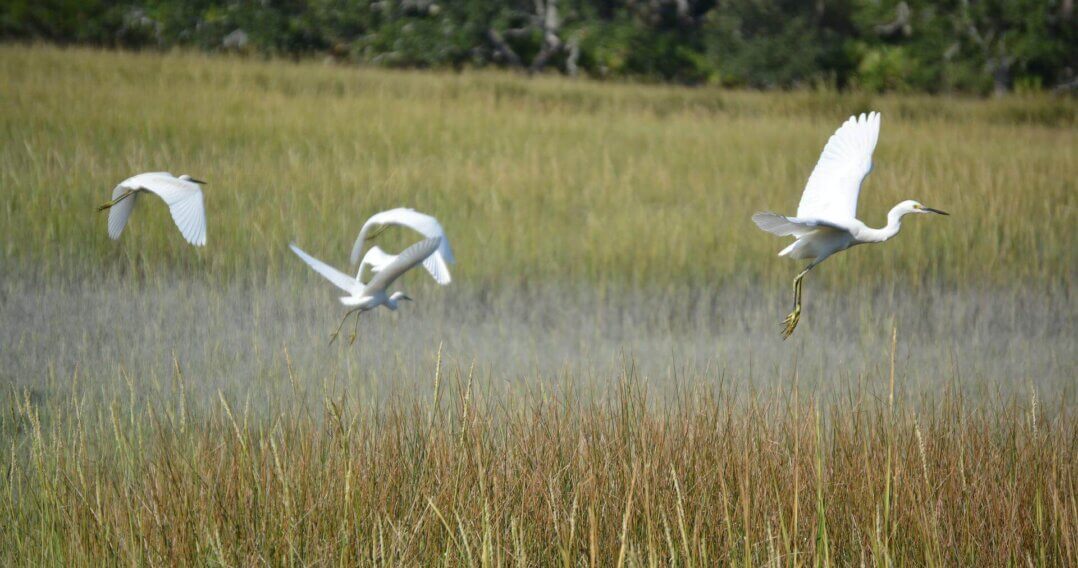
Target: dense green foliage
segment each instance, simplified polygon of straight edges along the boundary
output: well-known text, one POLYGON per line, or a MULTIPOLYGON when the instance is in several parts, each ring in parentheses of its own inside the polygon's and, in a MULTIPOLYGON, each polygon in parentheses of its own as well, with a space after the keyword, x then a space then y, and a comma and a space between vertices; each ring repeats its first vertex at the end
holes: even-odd
POLYGON ((141 48, 182 46, 272 54, 304 55, 325 54, 343 60, 398 67, 478 67, 495 65, 591 75, 768 88, 824 85, 875 91, 959 91, 980 93, 1074 87, 1078 57, 1078 31, 1073 0, 832 0, 811 2, 796 0, 452 0, 172 0, 8 0, 0 4, 0 37, 141 48))

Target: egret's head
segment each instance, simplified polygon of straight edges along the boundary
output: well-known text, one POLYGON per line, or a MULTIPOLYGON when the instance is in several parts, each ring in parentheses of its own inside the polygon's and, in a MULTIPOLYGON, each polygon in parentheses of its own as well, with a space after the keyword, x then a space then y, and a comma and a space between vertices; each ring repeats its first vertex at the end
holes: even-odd
POLYGON ((906 212, 913 213, 919 213, 923 214, 930 213, 941 215, 950 215, 947 212, 940 210, 928 207, 915 200, 908 200, 899 204, 899 207, 903 208, 906 212))
POLYGON ((404 300, 409 301, 413 301, 413 299, 404 293, 399 291, 393 293, 390 298, 392 301, 397 302, 404 300))
POLYGON ((178 179, 185 181, 187 181, 201 185, 204 185, 206 182, 196 179, 191 176, 186 174, 181 174, 178 179))

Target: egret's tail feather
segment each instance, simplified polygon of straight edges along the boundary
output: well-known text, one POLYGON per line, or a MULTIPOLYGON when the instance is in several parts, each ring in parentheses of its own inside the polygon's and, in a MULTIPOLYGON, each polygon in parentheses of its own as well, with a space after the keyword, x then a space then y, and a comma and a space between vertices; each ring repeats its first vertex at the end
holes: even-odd
POLYGON ((804 232, 804 228, 793 223, 785 216, 770 212, 758 212, 752 216, 752 220, 760 229, 778 236, 789 236, 804 232))
POLYGON ((797 247, 800 241, 795 241, 785 248, 778 253, 778 256, 787 256, 791 254, 797 247))

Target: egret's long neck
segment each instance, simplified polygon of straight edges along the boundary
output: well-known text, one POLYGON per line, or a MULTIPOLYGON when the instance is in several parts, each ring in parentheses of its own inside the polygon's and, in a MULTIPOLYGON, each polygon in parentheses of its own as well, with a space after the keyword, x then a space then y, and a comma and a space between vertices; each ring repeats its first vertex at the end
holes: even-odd
POLYGON ((887 218, 887 223, 885 227, 878 229, 868 228, 861 236, 862 240, 869 242, 882 242, 888 240, 898 234, 900 230, 902 217, 910 211, 900 206, 896 206, 889 211, 887 218))
POLYGON ((387 308, 393 311, 397 310, 399 305, 399 300, 392 298, 387 299, 385 304, 387 308))

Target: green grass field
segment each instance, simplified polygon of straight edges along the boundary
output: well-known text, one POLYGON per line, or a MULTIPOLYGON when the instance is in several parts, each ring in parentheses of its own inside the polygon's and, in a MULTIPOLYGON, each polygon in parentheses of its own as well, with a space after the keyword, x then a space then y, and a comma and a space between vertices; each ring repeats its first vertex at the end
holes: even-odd
POLYGON ((847 115, 869 109, 882 110, 884 123, 874 171, 866 184, 860 210, 867 223, 882 227, 887 209, 909 197, 952 212, 955 218, 934 224, 916 223, 881 255, 855 251, 841 270, 820 271, 816 279, 839 282, 858 272, 858 282, 875 285, 896 280, 957 283, 1066 282, 1075 269, 1069 230, 1076 221, 1074 182, 1078 177, 1074 101, 1069 99, 991 102, 805 94, 788 96, 582 84, 547 78, 526 83, 502 74, 418 75, 327 66, 234 61, 190 56, 159 57, 6 47, 0 65, 4 80, 3 237, 5 258, 33 261, 47 275, 66 269, 137 268, 151 274, 185 263, 217 278, 275 277, 292 268, 282 246, 294 237, 320 251, 346 251, 367 215, 402 203, 439 214, 459 244, 461 280, 501 283, 536 278, 638 284, 728 285, 786 276, 794 267, 773 257, 781 242, 760 236, 748 217, 761 208, 792 212, 823 143, 847 115), (124 261, 100 262, 116 254, 93 210, 113 185, 134 172, 159 169, 196 173, 208 181, 212 247, 194 256, 161 218, 134 219, 124 261))
MULTIPOLYGON (((1017 97, 993 101, 825 92, 763 93, 597 83, 491 73, 419 73, 185 54, 141 54, 0 45, 0 516, 0 565, 745 565, 1078 565, 1078 449, 1074 226, 1078 219, 1078 105, 1073 98, 1017 97), (882 227, 887 209, 908 197, 951 212, 951 218, 912 218, 894 241, 837 255, 808 276, 803 324, 789 342, 777 337, 799 264, 774 256, 786 243, 755 228, 749 216, 761 208, 792 213, 826 138, 850 113, 881 110, 884 127, 858 211, 867 224, 882 227), (419 300, 399 312, 370 314, 355 346, 326 342, 342 311, 334 291, 287 251, 289 241, 342 268, 357 232, 370 213, 400 205, 432 213, 444 223, 458 259, 449 288, 411 274, 399 284, 419 300), (144 200, 119 242, 109 241, 98 206, 124 177, 155 169, 207 179, 208 245, 198 250, 184 243, 162 204, 144 200)), ((414 235, 389 234, 382 246, 404 247, 414 235)))

